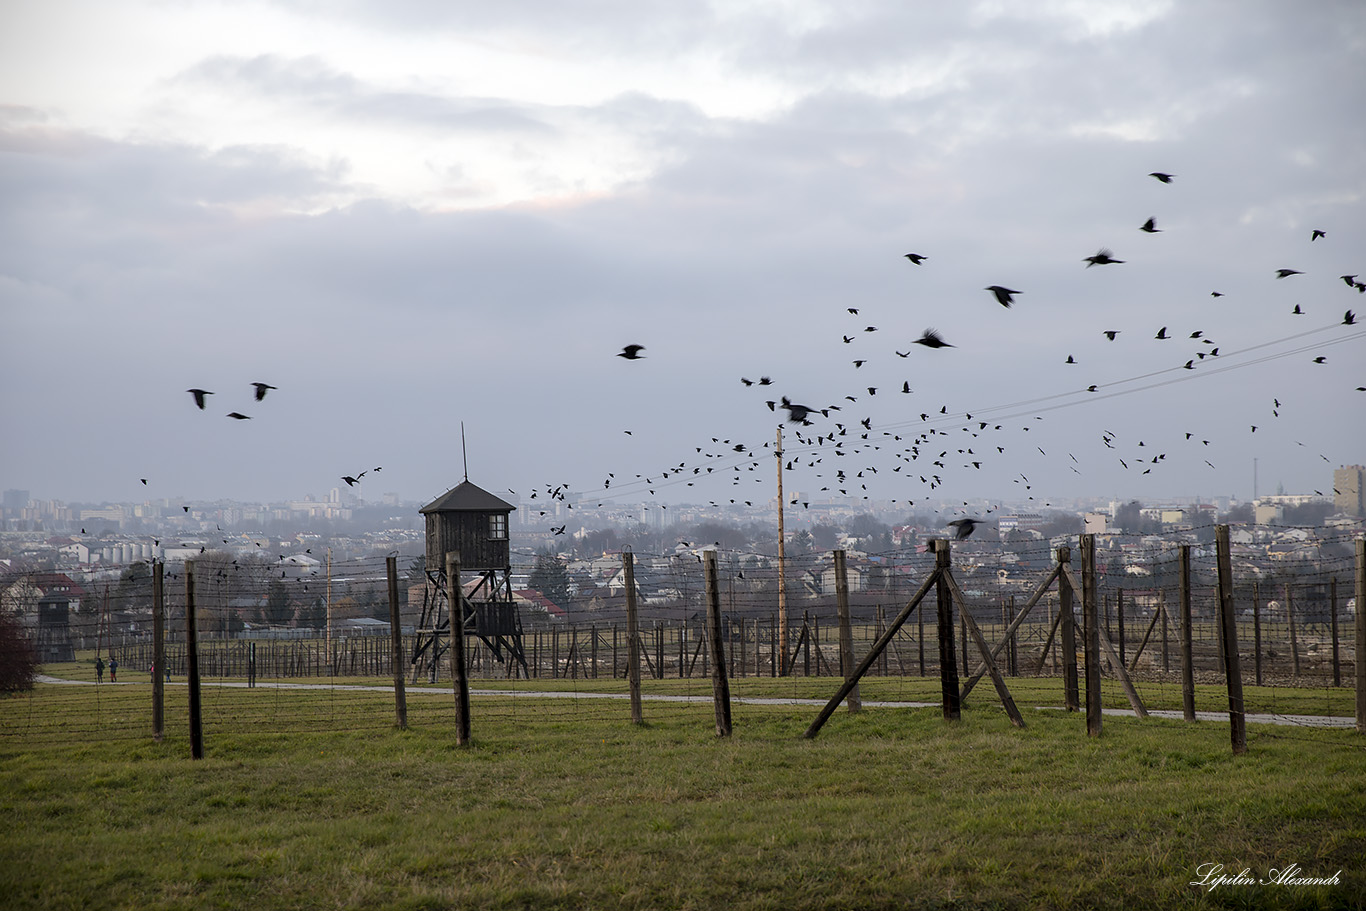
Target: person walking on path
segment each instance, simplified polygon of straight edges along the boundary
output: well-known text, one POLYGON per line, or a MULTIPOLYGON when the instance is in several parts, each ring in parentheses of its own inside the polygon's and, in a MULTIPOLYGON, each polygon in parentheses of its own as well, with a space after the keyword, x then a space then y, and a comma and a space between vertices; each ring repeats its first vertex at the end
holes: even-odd
POLYGON ((116 682, 116 677, 118 665, 117 659, 112 654, 109 663, 110 677, 111 683, 116 682))
POLYGON ((95 667, 97 674, 97 682, 103 683, 103 678, 105 665, 102 657, 97 655, 95 663, 95 667))

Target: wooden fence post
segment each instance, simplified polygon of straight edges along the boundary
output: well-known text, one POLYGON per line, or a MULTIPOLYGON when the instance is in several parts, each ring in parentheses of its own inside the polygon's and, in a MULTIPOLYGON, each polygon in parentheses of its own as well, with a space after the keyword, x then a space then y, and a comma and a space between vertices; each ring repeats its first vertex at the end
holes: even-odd
POLYGON ((1194 694, 1192 645, 1192 615, 1190 577, 1190 545, 1181 544, 1178 551, 1178 583, 1180 622, 1183 713, 1184 720, 1190 722, 1196 721, 1194 694))
POLYGON ((450 551, 445 556, 450 624, 450 644, 453 683, 456 711, 456 737, 458 747, 469 744, 471 734, 469 690, 466 672, 464 607, 460 565, 457 552, 450 551))
POLYGON ((1296 626, 1293 608, 1292 586, 1288 581, 1285 585, 1285 603, 1287 618, 1289 625, 1290 644, 1292 657, 1292 673, 1295 678, 1300 677, 1300 665, 1296 626))
POLYGON ((1254 582, 1253 591, 1254 650, 1254 679, 1257 686, 1262 686, 1261 645, 1261 613, 1259 583, 1254 582))
POLYGON ((1332 654, 1333 687, 1341 687, 1339 639, 1337 603, 1337 577, 1333 576, 1330 582, 1330 623, 1332 654))
MULTIPOLYGON (((845 550, 835 550, 832 555, 834 563, 839 640, 840 671, 846 681, 851 680, 855 668, 853 656, 853 648, 845 550)), ((846 699, 850 714, 861 711, 861 701, 857 681, 846 699)))
POLYGON ((1121 586, 1116 593, 1116 621, 1118 629, 1118 652, 1121 664, 1127 662, 1126 649, 1124 599, 1124 590, 1121 586))
MULTIPOLYGON (((1007 662, 1009 675, 1013 677, 1018 677, 1018 637, 1017 628, 1009 628, 1008 658, 1007 662)), ((1009 602, 1009 612, 1012 617, 1015 613, 1015 596, 1011 594, 1009 602)))
POLYGON ((164 684, 166 672, 164 637, 165 620, 164 609, 164 563, 153 559, 153 633, 152 694, 153 700, 152 713, 154 742, 161 743, 164 737, 164 684))
POLYGON ((627 635, 627 673, 630 696, 631 723, 639 725, 644 723, 641 696, 640 667, 640 646, 638 626, 637 597, 634 579, 634 560, 632 551, 622 551, 623 577, 626 589, 627 635))
MULTIPOLYGON (((1080 711, 1080 702, 1076 647, 1075 617, 1073 603, 1074 594, 1069 573, 1061 571, 1058 575, 1060 621, 1062 637, 1062 648, 1064 655, 1064 704, 1067 711, 1080 711)), ((1060 566, 1070 566, 1070 547, 1062 546, 1057 549, 1057 557, 1060 566)))
POLYGON ((730 737, 732 732, 730 697, 727 675, 716 565, 715 551, 708 550, 704 554, 704 575, 706 591, 708 624, 712 661, 712 673, 716 732, 718 737, 730 737))
POLYGON ((1169 635, 1168 612, 1166 605, 1165 589, 1159 589, 1159 598, 1158 607, 1161 614, 1162 640, 1162 661, 1164 673, 1169 672, 1169 635))
POLYGON ((202 726, 201 698, 198 659, 197 625, 194 578, 194 560, 186 560, 184 566, 186 585, 186 641, 187 681, 189 689, 189 713, 192 759, 199 760, 204 757, 202 726))
POLYGON ((1093 534, 1083 534, 1079 540, 1082 558, 1082 596, 1085 644, 1086 715, 1088 736, 1099 737, 1102 731, 1102 707, 1100 685, 1100 625, 1098 613, 1099 607, 1097 597, 1093 534))
POLYGON ((961 719, 961 707, 952 618, 952 601, 943 572, 950 564, 950 546, 947 539, 932 539, 936 560, 937 629, 939 645, 942 709, 944 720, 957 721, 961 719))
POLYGON ((398 592, 397 569, 397 557, 386 557, 386 569, 390 618, 391 656, 395 698, 396 724, 401 729, 406 729, 407 725, 405 678, 402 660, 404 651, 402 641, 401 618, 398 592))
POLYGON ((1354 660, 1356 729, 1358 733, 1366 733, 1366 619, 1362 618, 1366 610, 1366 538, 1358 538, 1355 542, 1355 594, 1354 637, 1355 643, 1354 660))
POLYGON ((1235 755, 1245 753, 1247 749, 1244 705, 1238 648, 1231 564, 1229 527, 1225 525, 1216 525, 1216 548, 1219 583, 1221 632, 1224 645, 1224 662, 1228 697, 1232 750, 1235 755))

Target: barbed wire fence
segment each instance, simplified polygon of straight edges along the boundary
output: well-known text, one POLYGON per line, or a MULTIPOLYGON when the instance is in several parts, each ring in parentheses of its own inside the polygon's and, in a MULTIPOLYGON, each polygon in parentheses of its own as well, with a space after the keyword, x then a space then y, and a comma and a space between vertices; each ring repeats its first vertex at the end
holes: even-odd
MULTIPOLYGON (((422 635, 416 628, 427 581, 416 554, 397 554, 400 666, 395 669, 387 557, 363 557, 320 570, 208 550, 192 561, 203 733, 383 729, 395 725, 395 678, 407 676, 407 722, 419 726, 450 725, 455 711, 449 657, 417 677, 410 662, 422 635)), ((52 574, 21 574, 0 593, 0 608, 18 614, 31 631, 48 673, 70 685, 44 685, 4 712, 0 738, 26 741, 147 739, 152 721, 154 567, 134 562, 86 575, 67 573, 80 597, 41 595, 52 574)), ((1246 714, 1350 716, 1357 671, 1355 593, 1360 590, 1360 537, 1330 528, 1278 529, 1300 538, 1299 548, 1286 554, 1234 543, 1232 592, 1246 714)), ((474 718, 533 725, 593 717, 629 719, 627 597, 621 582, 621 554, 587 562, 560 605, 531 600, 519 605, 524 668, 473 635, 463 637, 474 718)), ((1096 619, 1114 657, 1101 660, 1100 703, 1107 709, 1128 709, 1131 703, 1114 658, 1151 698, 1165 705, 1182 704, 1180 602, 1189 600, 1192 678, 1197 684, 1224 685, 1216 548, 1198 528, 1194 545, 1187 535, 1107 535, 1095 558, 1096 619)), ((809 550, 786 554, 788 653, 780 654, 776 554, 708 547, 715 555, 723 653, 738 725, 756 700, 809 700, 813 715, 845 677, 832 553, 809 550)), ((714 698, 702 548, 682 548, 670 553, 633 553, 638 600, 638 649, 647 720, 704 718, 714 698)), ((1047 540, 995 548, 969 541, 952 545, 952 568, 973 621, 991 646, 1001 645, 997 662, 1005 678, 1055 679, 1065 674, 1058 588, 1039 593, 1058 557, 1047 540), (1006 641, 1007 627, 1034 593, 1038 602, 1006 641)), ((935 566, 935 554, 925 546, 854 555, 848 597, 851 661, 860 663, 935 566)), ((941 667, 935 607, 922 605, 888 642, 863 677, 873 702, 899 704, 938 703, 941 667)), ((162 608, 165 623, 163 685, 167 727, 176 737, 188 709, 187 585, 184 564, 164 564, 162 608)), ((960 609, 954 609, 961 680, 983 669, 960 609)), ((1220 710, 1220 700, 1204 695, 1202 710, 1220 710)), ((1297 736, 1295 728, 1282 728, 1270 736, 1297 736)), ((968 697, 989 702, 990 689, 968 697)))

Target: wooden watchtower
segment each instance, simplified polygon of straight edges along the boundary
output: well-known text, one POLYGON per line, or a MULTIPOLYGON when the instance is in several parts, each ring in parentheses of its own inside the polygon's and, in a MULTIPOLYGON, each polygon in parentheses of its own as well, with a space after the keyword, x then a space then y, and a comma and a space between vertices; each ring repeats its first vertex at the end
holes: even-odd
POLYGON ((456 627, 466 635, 476 635, 499 661, 507 664, 508 676, 527 675, 520 619, 512 594, 509 530, 509 517, 516 507, 466 480, 419 510, 426 520, 426 591, 412 659, 414 683, 424 668, 434 677, 437 663, 449 646, 452 617, 461 617, 456 627), (462 582, 471 575, 476 577, 472 585, 462 586, 460 611, 451 609, 445 568, 447 553, 456 553, 462 582))

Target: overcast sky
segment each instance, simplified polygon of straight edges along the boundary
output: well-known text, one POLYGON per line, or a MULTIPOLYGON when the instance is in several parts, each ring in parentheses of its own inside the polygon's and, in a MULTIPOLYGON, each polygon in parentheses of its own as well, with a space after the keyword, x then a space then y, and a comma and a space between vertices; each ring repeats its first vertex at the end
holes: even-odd
POLYGON ((419 0, 247 3, 49 1, 5 3, 0 21, 0 486, 67 501, 317 497, 365 468, 363 496, 429 500, 461 480, 460 421, 467 428, 470 480, 503 496, 561 484, 630 501, 699 502, 772 497, 776 399, 839 409, 786 428, 787 490, 803 497, 947 498, 1251 496, 1255 458, 1262 492, 1331 492, 1332 468, 1366 458, 1366 298, 1338 276, 1366 270, 1366 3, 1340 2, 619 2, 454 3, 419 0), (934 350, 912 343, 930 326, 956 347, 934 350), (992 284, 1020 291, 1008 310, 983 289, 992 284), (1087 266, 1102 246, 1124 263, 1087 266), (627 343, 645 346, 639 361, 615 357, 627 343), (214 391, 201 413, 186 389, 214 391), (279 387, 254 402, 252 381, 279 387))

